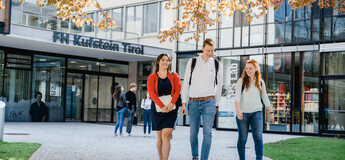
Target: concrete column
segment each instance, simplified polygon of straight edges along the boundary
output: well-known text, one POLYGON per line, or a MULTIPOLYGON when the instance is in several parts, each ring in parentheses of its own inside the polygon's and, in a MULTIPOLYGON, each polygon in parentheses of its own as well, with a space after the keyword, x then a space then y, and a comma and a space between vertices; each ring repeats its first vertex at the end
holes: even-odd
POLYGON ((6 104, 4 102, 0 101, 0 141, 3 141, 4 129, 5 111, 5 108, 6 104))

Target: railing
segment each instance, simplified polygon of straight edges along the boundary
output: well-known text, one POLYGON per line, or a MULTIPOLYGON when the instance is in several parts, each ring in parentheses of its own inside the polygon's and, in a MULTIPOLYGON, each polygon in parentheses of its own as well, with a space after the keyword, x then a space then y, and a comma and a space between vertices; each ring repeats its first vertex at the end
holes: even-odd
POLYGON ((125 39, 137 39, 137 43, 139 43, 139 34, 137 33, 123 31, 119 30, 111 29, 106 29, 102 31, 96 27, 91 25, 86 25, 86 24, 81 27, 77 27, 75 24, 70 21, 63 21, 60 19, 48 17, 45 17, 33 14, 25 13, 19 11, 13 10, 12 9, 11 19, 11 23, 26 26, 43 29, 47 30, 51 30, 64 32, 78 35, 89 36, 104 39, 120 40, 125 39))

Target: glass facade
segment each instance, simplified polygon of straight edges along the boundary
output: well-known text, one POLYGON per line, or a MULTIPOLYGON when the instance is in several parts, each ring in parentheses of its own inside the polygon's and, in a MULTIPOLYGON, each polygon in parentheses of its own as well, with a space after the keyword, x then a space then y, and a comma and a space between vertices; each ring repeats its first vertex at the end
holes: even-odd
MULTIPOLYGON (((320 9, 317 1, 313 3, 311 8, 307 7, 299 8, 293 11, 287 1, 283 1, 278 10, 268 9, 268 13, 264 16, 257 18, 259 19, 253 18, 253 21, 249 24, 244 19, 243 21, 244 15, 240 11, 236 11, 232 17, 225 17, 220 24, 210 27, 208 32, 201 35, 202 38, 199 43, 195 43, 195 39, 185 43, 185 39, 196 33, 195 30, 189 30, 179 37, 177 51, 190 51, 194 50, 194 46, 195 44, 197 49, 201 49, 203 39, 210 37, 208 35, 210 31, 216 29, 219 33, 212 37, 215 41, 217 45, 216 48, 243 48, 255 46, 265 46, 291 44, 296 43, 319 42, 331 40, 345 40, 345 19, 344 14, 340 14, 334 9, 330 7, 328 8, 320 9)), ((182 9, 179 13, 180 20, 183 11, 182 9)))
POLYGON ((25 122, 30 121, 29 111, 32 103, 36 102, 35 96, 37 92, 42 92, 42 100, 48 108, 48 122, 78 121, 99 122, 114 122, 115 117, 114 102, 112 98, 112 93, 116 84, 122 84, 127 91, 129 68, 128 62, 108 61, 102 61, 91 59, 85 60, 63 56, 51 56, 47 53, 34 54, 30 51, 11 49, 0 50, 0 70, 1 74, 0 85, 0 100, 6 103, 5 121, 10 122, 25 122))

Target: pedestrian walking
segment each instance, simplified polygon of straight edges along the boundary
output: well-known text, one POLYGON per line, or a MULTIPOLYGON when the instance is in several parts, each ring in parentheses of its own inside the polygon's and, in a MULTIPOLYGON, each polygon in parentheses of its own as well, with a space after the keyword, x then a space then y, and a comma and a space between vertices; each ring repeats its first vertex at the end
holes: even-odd
POLYGON ((115 130, 114 132, 115 136, 119 135, 117 133, 118 128, 120 128, 120 136, 122 136, 123 123, 125 118, 125 113, 128 107, 127 106, 126 95, 125 97, 124 89, 121 85, 117 85, 114 92, 113 97, 116 101, 117 120, 117 122, 115 126, 115 130))
POLYGON ((151 110, 151 102, 152 104, 151 96, 150 98, 148 91, 146 94, 146 97, 142 100, 141 105, 141 107, 143 111, 143 119, 144 123, 143 128, 144 136, 146 136, 146 129, 148 125, 148 136, 150 136, 151 132, 151 125, 152 127, 151 123, 152 121, 151 110))
POLYGON ((240 160, 245 160, 245 148, 248 136, 249 126, 251 127, 253 139, 254 139, 256 158, 257 160, 261 160, 263 157, 263 142, 262 138, 263 130, 263 118, 262 107, 263 109, 262 101, 268 109, 271 123, 275 122, 274 121, 274 113, 268 98, 264 81, 261 79, 260 68, 259 64, 254 60, 248 60, 246 63, 245 69, 242 74, 242 77, 238 80, 236 85, 235 102, 236 112, 237 114, 236 119, 238 130, 238 137, 237 148, 240 160))
POLYGON ((128 102, 128 106, 129 116, 127 121, 127 125, 126 129, 127 135, 125 136, 131 136, 132 126, 133 125, 134 117, 136 117, 136 107, 137 109, 136 100, 136 95, 137 85, 135 83, 131 83, 130 85, 130 89, 129 90, 125 95, 128 102))
POLYGON ((188 61, 184 77, 184 82, 182 92, 182 106, 181 111, 184 116, 186 113, 186 109, 187 97, 189 96, 188 106, 188 110, 190 123, 190 139, 191 151, 193 159, 198 159, 199 155, 198 148, 198 136, 201 120, 202 117, 203 121, 203 140, 201 152, 201 160, 208 160, 212 139, 212 135, 211 131, 215 117, 216 109, 219 104, 220 99, 222 90, 223 73, 221 63, 217 60, 213 58, 215 45, 212 39, 208 38, 204 40, 202 49, 203 53, 199 56, 188 61))
POLYGON ((152 129, 157 132, 157 147, 159 158, 161 160, 168 160, 169 155, 170 151, 170 142, 171 136, 177 117, 177 113, 178 109, 175 104, 178 101, 181 88, 181 82, 179 77, 177 73, 171 72, 171 61, 168 55, 163 53, 158 56, 155 62, 155 72, 150 75, 148 79, 147 86, 149 94, 153 102, 151 105, 152 125, 152 129))

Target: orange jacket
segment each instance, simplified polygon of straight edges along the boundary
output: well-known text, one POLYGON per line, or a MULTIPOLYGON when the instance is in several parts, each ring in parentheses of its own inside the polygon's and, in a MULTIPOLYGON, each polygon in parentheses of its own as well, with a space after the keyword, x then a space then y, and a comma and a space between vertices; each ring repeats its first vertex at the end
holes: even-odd
MULTIPOLYGON (((149 77, 148 79, 147 86, 148 91, 151 98, 155 103, 157 105, 162 108, 163 106, 164 108, 164 104, 160 101, 158 91, 158 77, 157 73, 152 73, 149 77)), ((173 72, 173 75, 171 75, 171 72, 168 72, 168 80, 169 78, 171 85, 172 83, 172 89, 171 93, 173 96, 171 102, 173 104, 175 104, 180 94, 181 86, 181 82, 179 77, 177 73, 173 72)))

